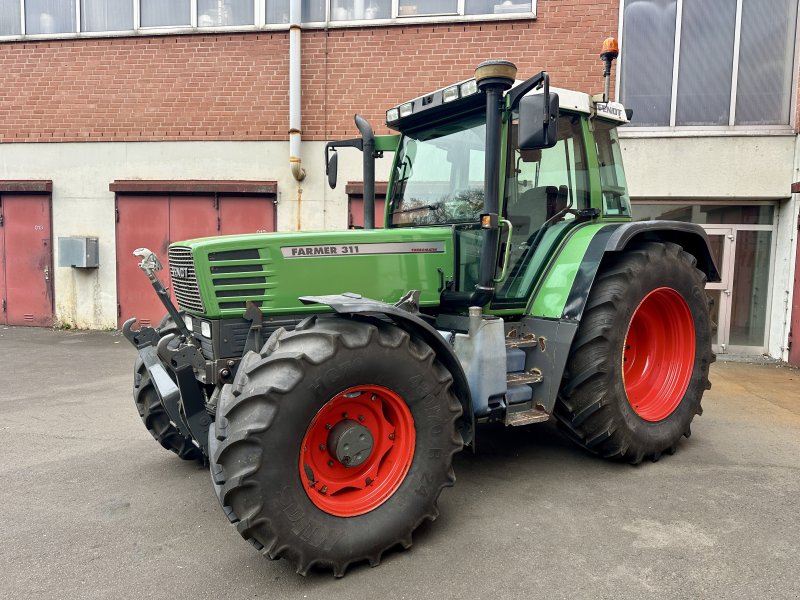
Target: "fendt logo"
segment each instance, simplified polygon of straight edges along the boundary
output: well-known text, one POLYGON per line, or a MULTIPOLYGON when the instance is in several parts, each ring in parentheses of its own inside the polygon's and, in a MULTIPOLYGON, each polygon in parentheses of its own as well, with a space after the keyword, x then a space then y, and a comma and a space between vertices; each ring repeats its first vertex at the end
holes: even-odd
POLYGON ((182 267, 170 266, 170 273, 172 278, 187 278, 189 274, 189 267, 182 267))

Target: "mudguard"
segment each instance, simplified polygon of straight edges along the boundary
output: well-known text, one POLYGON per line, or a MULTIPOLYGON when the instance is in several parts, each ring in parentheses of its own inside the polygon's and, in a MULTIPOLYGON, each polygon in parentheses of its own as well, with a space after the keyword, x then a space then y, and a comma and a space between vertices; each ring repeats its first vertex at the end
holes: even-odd
POLYGON ((459 429, 465 444, 471 444, 474 438, 475 422, 469 385, 465 374, 453 349, 438 331, 414 313, 397 306, 362 297, 356 294, 340 294, 338 295, 310 296, 299 297, 299 300, 305 304, 319 304, 329 306, 338 314, 351 315, 365 315, 384 316, 406 329, 414 332, 435 351, 439 360, 453 375, 453 389, 464 409, 459 420, 459 429))
POLYGON ((571 347, 596 276, 604 257, 611 253, 621 252, 631 245, 641 241, 661 241, 679 244, 697 259, 697 268, 704 272, 709 282, 719 281, 720 277, 710 249, 707 235, 701 226, 691 223, 668 221, 648 221, 610 224, 598 231, 589 243, 563 308, 562 314, 558 319, 530 316, 525 318, 528 327, 540 336, 542 331, 551 342, 547 352, 542 355, 535 366, 544 374, 543 403, 546 410, 551 411, 555 404, 571 347))
POLYGON ((720 282, 720 276, 709 247, 708 237, 705 231, 700 225, 683 222, 656 220, 654 221, 632 222, 608 225, 598 232, 588 246, 583 261, 574 281, 563 311, 562 319, 580 321, 591 288, 603 258, 607 253, 624 251, 630 244, 642 241, 664 241, 678 244, 697 259, 697 267, 704 272, 709 282, 720 282))

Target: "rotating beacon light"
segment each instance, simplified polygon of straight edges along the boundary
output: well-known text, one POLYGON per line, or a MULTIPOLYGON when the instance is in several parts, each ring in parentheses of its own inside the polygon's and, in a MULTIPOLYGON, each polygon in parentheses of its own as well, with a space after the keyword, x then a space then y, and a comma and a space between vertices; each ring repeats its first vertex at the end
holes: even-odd
POLYGON ((617 40, 611 37, 604 40, 600 56, 604 63, 604 87, 603 102, 608 102, 610 93, 610 79, 612 62, 619 56, 619 48, 617 40))

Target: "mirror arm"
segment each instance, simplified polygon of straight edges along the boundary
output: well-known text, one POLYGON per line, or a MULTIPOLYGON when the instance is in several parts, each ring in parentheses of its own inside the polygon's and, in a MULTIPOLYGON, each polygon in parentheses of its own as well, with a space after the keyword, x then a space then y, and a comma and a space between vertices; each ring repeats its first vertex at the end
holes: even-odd
POLYGON ((328 166, 330 158, 330 150, 334 151, 338 148, 351 147, 357 148, 358 150, 363 151, 363 140, 360 138, 353 138, 351 139, 334 141, 326 143, 325 150, 325 154, 326 176, 328 173, 328 166))
POLYGON ((532 90, 537 89, 543 85, 545 97, 549 95, 549 75, 545 70, 526 80, 508 92, 509 102, 509 110, 515 109, 522 97, 532 90))

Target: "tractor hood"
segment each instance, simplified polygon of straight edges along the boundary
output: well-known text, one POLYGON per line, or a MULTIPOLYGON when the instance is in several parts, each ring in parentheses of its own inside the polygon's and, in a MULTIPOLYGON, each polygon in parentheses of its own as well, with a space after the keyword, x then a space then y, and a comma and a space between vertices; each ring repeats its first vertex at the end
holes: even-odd
POLYGON ((320 306, 306 306, 297 299, 301 296, 336 294, 350 292, 389 303, 397 302, 408 289, 421 290, 420 306, 437 306, 446 282, 454 280, 454 233, 451 227, 401 229, 275 233, 211 237, 173 243, 169 249, 169 271, 175 295, 181 308, 193 314, 214 318, 242 317, 248 300, 256 303, 265 315, 291 314, 319 312, 320 306))

